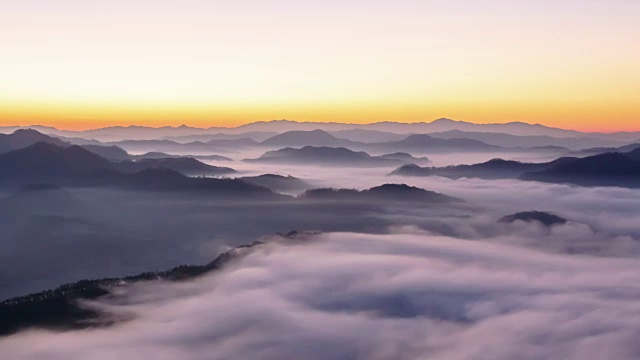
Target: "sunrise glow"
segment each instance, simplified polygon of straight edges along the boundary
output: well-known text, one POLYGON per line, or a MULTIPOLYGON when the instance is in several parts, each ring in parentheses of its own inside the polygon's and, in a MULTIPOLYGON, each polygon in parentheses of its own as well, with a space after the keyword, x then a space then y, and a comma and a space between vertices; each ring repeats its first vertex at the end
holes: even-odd
POLYGON ((300 121, 333 121, 363 123, 382 121, 429 121, 442 117, 482 123, 521 121, 589 131, 640 130, 640 36, 640 3, 633 1, 446 1, 422 1, 402 0, 397 2, 329 1, 320 6, 292 0, 215 2, 185 0, 95 2, 70 0, 52 2, 29 0, 0 5, 0 125, 44 124, 69 129, 83 129, 115 125, 151 125, 234 126, 252 121, 288 118, 300 121))

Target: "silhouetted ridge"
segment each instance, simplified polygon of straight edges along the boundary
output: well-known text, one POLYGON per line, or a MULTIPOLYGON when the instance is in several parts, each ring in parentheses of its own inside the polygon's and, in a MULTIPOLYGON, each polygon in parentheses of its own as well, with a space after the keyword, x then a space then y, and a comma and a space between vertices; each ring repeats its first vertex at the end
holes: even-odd
POLYGON ((324 199, 322 200, 331 199, 345 199, 350 197, 359 195, 360 191, 353 189, 346 189, 324 188, 317 189, 308 190, 299 196, 300 198, 319 199, 324 199))
POLYGON ((227 167, 219 167, 206 164, 193 158, 181 157, 177 157, 175 158, 161 158, 155 159, 153 158, 141 159, 133 161, 123 161, 114 163, 116 169, 120 171, 129 173, 143 170, 146 168, 160 167, 175 170, 187 175, 220 175, 233 173, 237 172, 235 170, 227 167))
POLYGON ((315 189, 309 190, 299 196, 302 198, 328 200, 374 200, 397 201, 415 201, 420 202, 443 203, 458 202, 462 200, 439 193, 422 189, 404 184, 385 184, 383 185, 360 191, 353 189, 335 189, 331 188, 315 189))
POLYGON ((131 156, 131 158, 136 159, 155 159, 178 158, 190 158, 207 160, 220 161, 234 161, 230 158, 218 155, 174 155, 161 152, 148 152, 143 154, 131 156))
POLYGON ((89 144, 80 146, 93 153, 112 161, 120 161, 129 159, 131 156, 123 149, 117 146, 113 145, 108 146, 106 145, 95 145, 89 144))
POLYGON ((388 147, 396 149, 411 149, 420 150, 443 151, 494 151, 504 149, 501 147, 487 144, 481 141, 477 140, 462 138, 444 139, 436 138, 426 134, 415 134, 407 136, 405 139, 399 141, 376 144, 379 146, 388 147))
POLYGON ((57 180, 66 181, 80 181, 89 175, 106 175, 114 170, 110 161, 78 146, 62 147, 44 142, 40 142, 22 149, 13 151, 0 155, 0 182, 16 182, 20 183, 51 182, 58 183, 57 180))
POLYGON ((404 152, 394 152, 396 153, 385 154, 378 156, 382 158, 393 159, 401 161, 408 163, 412 163, 416 162, 427 163, 431 161, 426 157, 415 157, 412 155, 408 153, 404 152))
MULTIPOLYGON (((143 163, 151 166, 141 166, 142 170, 136 173, 125 173, 118 170, 119 164, 111 162, 78 146, 62 147, 46 143, 37 143, 26 148, 0 155, 0 183, 4 185, 20 185, 32 183, 54 183, 69 187, 119 187, 147 191, 187 191, 226 197, 236 197, 277 196, 271 190, 235 179, 190 178, 175 170, 153 166, 175 161, 181 164, 185 162, 191 164, 198 160, 180 158, 143 163)), ((208 169, 208 165, 197 162, 208 169)))
POLYGON ((262 242, 255 242, 249 245, 240 246, 221 254, 213 261, 205 265, 181 265, 165 271, 147 272, 132 276, 117 278, 108 278, 80 281, 63 285, 55 289, 0 301, 0 335, 7 335, 24 329, 33 327, 55 329, 76 329, 94 326, 102 326, 111 324, 113 320, 106 314, 101 313, 97 310, 80 306, 78 301, 82 299, 95 299, 110 294, 112 289, 134 283, 144 281, 162 280, 169 281, 183 281, 195 278, 212 271, 218 270, 231 261, 246 254, 253 248, 262 244, 262 242))
POLYGON ((522 176, 522 179, 546 182, 567 183, 588 186, 613 186, 636 187, 640 187, 640 162, 633 159, 634 154, 605 153, 558 164, 544 171, 527 173, 522 176))
POLYGON ((410 164, 402 166, 393 171, 390 175, 415 176, 439 176, 456 179, 465 177, 472 178, 495 179, 516 179, 528 172, 545 170, 551 168, 556 165, 573 161, 576 158, 560 158, 551 162, 543 163, 524 163, 511 160, 497 159, 493 159, 483 163, 468 165, 461 165, 442 167, 421 167, 414 164, 410 164))
POLYGON ((64 147, 69 145, 69 144, 57 138, 51 137, 32 129, 19 129, 10 134, 0 134, 0 153, 21 149, 32 145, 39 142, 44 142, 64 147))
POLYGON ((290 131, 280 134, 274 136, 261 142, 262 145, 283 147, 281 146, 346 146, 355 143, 349 140, 338 138, 322 130, 316 129, 317 130, 305 131, 290 131))
POLYGON ((360 167, 391 166, 402 163, 397 160, 371 156, 365 152, 361 151, 354 151, 341 147, 322 147, 306 146, 299 149, 295 148, 286 148, 267 152, 257 159, 250 159, 244 160, 249 162, 282 163, 288 163, 304 165, 316 165, 360 167))
POLYGON ((625 154, 627 157, 635 161, 640 161, 640 147, 637 148, 625 154))
POLYGON ((555 225, 561 224, 565 224, 567 220, 557 215, 545 212, 535 211, 527 211, 523 212, 520 212, 500 218, 498 222, 507 223, 512 223, 518 220, 528 222, 537 221, 548 227, 555 225))

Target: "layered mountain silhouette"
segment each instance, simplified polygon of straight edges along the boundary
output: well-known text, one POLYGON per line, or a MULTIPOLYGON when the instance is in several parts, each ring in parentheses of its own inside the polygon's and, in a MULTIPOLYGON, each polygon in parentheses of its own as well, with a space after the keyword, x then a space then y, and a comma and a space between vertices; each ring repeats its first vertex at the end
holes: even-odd
POLYGON ((408 153, 404 152, 396 152, 394 153, 384 154, 377 157, 398 160, 407 163, 420 163, 425 164, 430 162, 430 160, 426 157, 415 157, 412 155, 408 153))
POLYGON ((327 131, 335 131, 357 129, 361 129, 403 134, 414 133, 424 133, 441 132, 453 130, 484 132, 499 132, 517 135, 544 135, 560 137, 571 136, 576 136, 582 133, 576 131, 553 128, 538 124, 531 124, 520 122, 515 122, 491 124, 479 124, 442 118, 429 122, 402 123, 389 121, 358 125, 354 124, 311 122, 299 122, 287 120, 260 121, 234 128, 233 132, 260 131, 276 131, 281 132, 288 131, 321 129, 327 131))
POLYGON ((635 149, 625 154, 625 156, 631 159, 636 161, 640 161, 640 146, 635 149))
POLYGON ((212 140, 205 142, 196 141, 187 143, 180 143, 175 141, 165 140, 127 140, 110 143, 131 152, 155 152, 178 153, 198 153, 223 152, 229 152, 235 150, 257 146, 259 143, 254 140, 247 138, 241 138, 237 139, 224 139, 212 140))
POLYGON ((635 142, 633 143, 616 147, 596 147, 584 149, 579 151, 575 151, 570 154, 580 157, 616 152, 623 153, 630 152, 636 149, 640 148, 640 142, 635 142))
POLYGON ((213 194, 217 196, 264 197, 278 197, 271 190, 236 179, 192 178, 172 169, 158 166, 170 166, 189 169, 227 172, 232 169, 214 167, 201 163, 196 160, 186 158, 135 161, 112 162, 79 146, 62 147, 40 142, 23 149, 0 155, 0 186, 19 186, 32 183, 50 183, 73 187, 117 187, 148 191, 173 191, 194 192, 202 194, 213 194))
POLYGON ((286 148, 267 152, 257 159, 246 159, 247 162, 273 163, 286 164, 309 165, 341 166, 352 167, 364 167, 393 166, 402 163, 400 160, 373 156, 361 151, 354 151, 341 147, 320 147, 307 146, 300 148, 286 148))
POLYGON ((201 142, 206 142, 214 140, 218 140, 248 138, 258 142, 263 141, 279 134, 278 132, 270 131, 250 131, 237 134, 220 133, 210 134, 196 134, 192 135, 170 136, 163 137, 162 140, 169 140, 181 143, 186 143, 198 141, 201 142))
POLYGON ((17 183, 24 184, 38 182, 67 183, 80 182, 89 177, 97 179, 102 176, 108 177, 114 173, 113 165, 110 161, 79 146, 64 147, 44 142, 39 142, 25 148, 0 155, 0 183, 17 183))
POLYGON ((463 177, 490 179, 514 179, 531 180, 544 182, 573 184, 585 186, 605 186, 640 187, 640 148, 627 153, 607 153, 581 158, 566 157, 544 163, 524 163, 515 161, 496 159, 481 164, 451 166, 447 167, 422 167, 412 164, 402 166, 393 171, 390 175, 415 176, 440 176, 457 179, 463 177))
POLYGON ((280 197, 269 189, 248 183, 241 180, 226 178, 213 178, 189 177, 177 171, 164 168, 149 168, 133 174, 124 174, 129 176, 124 177, 118 185, 138 190, 169 192, 174 192, 179 191, 185 193, 193 193, 201 196, 210 195, 222 198, 271 198, 276 199, 280 197))
POLYGON ((608 153, 582 158, 559 164, 543 171, 525 173, 521 178, 525 180, 532 180, 544 182, 561 183, 566 183, 587 186, 603 186, 640 187, 640 161, 637 160, 638 150, 628 153, 608 153))
POLYGON ((225 175, 237 172, 231 168, 208 165, 202 162, 192 158, 182 157, 170 157, 168 158, 148 158, 144 159, 113 162, 114 168, 121 172, 130 173, 138 172, 150 168, 164 168, 177 171, 186 175, 225 175))
POLYGON ((327 200, 336 201, 344 200, 349 201, 373 201, 400 202, 448 203, 459 202, 463 200, 435 192, 403 184, 385 184, 383 185, 360 191, 353 189, 343 189, 325 188, 308 190, 298 197, 305 199, 327 200))
POLYGON ((65 146, 69 146, 69 144, 57 138, 51 137, 32 129, 19 129, 10 134, 0 134, 0 153, 3 153, 24 148, 39 142, 49 143, 63 147, 65 146))
POLYGON ((123 149, 117 146, 113 145, 101 145, 88 144, 84 145, 81 145, 81 147, 93 153, 101 156, 109 160, 116 161, 120 161, 130 159, 132 156, 123 149))
POLYGON ((447 139, 469 139, 481 141, 491 145, 516 148, 516 147, 531 148, 551 147, 559 150, 574 149, 583 149, 591 147, 604 146, 610 146, 620 143, 613 140, 601 139, 586 135, 571 137, 556 137, 545 135, 514 135, 507 133, 485 132, 454 130, 432 133, 428 134, 436 138, 447 139))
POLYGON ((568 220, 557 215, 551 213, 538 211, 524 211, 502 217, 498 222, 505 223, 512 223, 517 221, 532 222, 538 222, 548 227, 565 224, 568 220))
POLYGON ((325 131, 316 129, 317 130, 305 131, 290 131, 275 136, 261 142, 261 145, 280 148, 283 147, 302 147, 306 146, 325 147, 346 147, 356 145, 359 143, 349 140, 335 137, 325 131))
POLYGON ((502 147, 488 144, 478 140, 462 138, 444 139, 436 138, 427 134, 415 134, 409 136, 402 140, 393 142, 369 144, 370 147, 374 147, 380 149, 391 149, 403 151, 456 152, 492 152, 506 150, 502 147))
POLYGON ((400 167, 392 172, 391 175, 414 176, 440 176, 455 179, 466 177, 471 178, 494 179, 516 179, 529 172, 534 172, 549 169, 557 164, 574 160, 574 158, 561 158, 554 161, 545 163, 525 163, 511 160, 493 159, 483 163, 468 165, 462 165, 442 167, 423 167, 413 164, 408 164, 400 167))
MULTIPOLYGON (((10 134, 0 134, 0 153, 3 153, 28 147, 37 143, 46 143, 62 147, 68 147, 72 145, 69 141, 64 141, 59 138, 46 135, 34 129, 26 128, 28 129, 19 129, 10 134)), ((110 160, 125 160, 131 156, 123 149, 113 145, 91 144, 82 144, 81 147, 93 153, 101 156, 110 160)))
POLYGON ((359 129, 354 129, 344 130, 330 131, 329 133, 334 136, 341 139, 345 139, 357 142, 364 143, 372 143, 387 142, 398 141, 406 138, 407 134, 399 134, 375 130, 359 129))
MULTIPOLYGON (((440 133, 452 131, 459 131, 473 133, 500 133, 521 136, 547 136, 557 138, 587 137, 627 143, 640 140, 640 133, 622 132, 609 134, 599 133, 584 133, 572 130, 554 128, 538 124, 532 124, 517 122, 486 124, 479 124, 443 118, 428 122, 403 123, 397 122, 380 122, 368 124, 356 124, 313 122, 301 122, 286 120, 260 121, 232 128, 222 127, 199 128, 182 125, 177 127, 166 126, 157 128, 140 126, 117 126, 81 131, 70 131, 35 125, 30 127, 43 133, 71 138, 84 138, 110 142, 131 139, 149 140, 158 139, 167 139, 182 142, 200 141, 204 142, 216 139, 230 139, 241 134, 256 141, 261 141, 278 133, 293 131, 310 131, 318 129, 330 132, 359 130, 372 131, 380 133, 399 134, 440 133), (211 137, 197 137, 206 135, 211 137)), ((392 141, 400 139, 388 138, 380 138, 368 140, 366 135, 358 138, 362 133, 353 132, 350 136, 344 136, 334 133, 337 137, 354 141, 371 142, 392 141)), ((14 131, 23 127, 16 126, 0 127, 0 132, 14 131)), ((611 146, 604 144, 588 146, 611 146)), ((541 144, 531 146, 546 146, 541 144)), ((530 146, 522 144, 516 146, 530 146)), ((501 144, 494 145, 509 146, 501 144)))
POLYGON ((178 158, 193 158, 202 160, 221 161, 233 161, 233 159, 226 157, 218 155, 174 155, 161 152, 148 152, 143 154, 137 155, 130 155, 129 158, 134 159, 155 159, 178 158))

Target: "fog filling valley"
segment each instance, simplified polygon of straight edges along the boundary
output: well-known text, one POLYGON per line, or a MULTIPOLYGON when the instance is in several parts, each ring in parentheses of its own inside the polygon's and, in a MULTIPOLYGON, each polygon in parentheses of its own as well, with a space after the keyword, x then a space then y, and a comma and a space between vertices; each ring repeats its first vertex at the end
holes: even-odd
MULTIPOLYGON (((208 165, 233 167, 238 172, 224 177, 236 178, 272 174, 296 177, 309 187, 283 190, 275 198, 225 198, 175 192, 149 192, 118 188, 64 187, 35 192, 4 189, 0 201, 0 300, 51 289, 70 282, 164 270, 179 265, 208 263, 227 250, 238 254, 219 270, 185 281, 142 281, 110 289, 111 295, 80 301, 80 308, 94 309, 113 320, 110 325, 71 329, 28 328, 0 338, 0 359, 216 359, 552 359, 640 359, 640 214, 640 189, 617 187, 587 187, 511 179, 486 180, 474 178, 414 177, 389 175, 397 166, 356 167, 247 162, 265 153, 261 148, 224 153, 234 161, 201 160, 208 165), (316 198, 304 195, 305 190, 323 188, 366 190, 386 184, 404 184, 454 197, 456 201, 437 203, 379 198, 316 198), (504 221, 504 216, 527 211, 547 212, 563 218, 563 222, 548 225, 540 221, 504 221), (260 241, 248 249, 236 247, 260 241)), ((428 156, 432 166, 471 164, 498 158, 545 162, 557 158, 545 151, 524 153, 411 153, 415 156, 428 156)))

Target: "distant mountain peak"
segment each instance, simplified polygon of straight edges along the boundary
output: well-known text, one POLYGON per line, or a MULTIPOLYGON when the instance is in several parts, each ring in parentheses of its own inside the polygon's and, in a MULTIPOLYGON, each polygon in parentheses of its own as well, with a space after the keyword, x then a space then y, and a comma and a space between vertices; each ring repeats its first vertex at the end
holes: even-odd
POLYGON ((454 120, 447 118, 439 118, 431 122, 432 124, 445 123, 452 124, 457 123, 461 123, 465 121, 454 120))
POLYGON ((539 211, 524 211, 509 215, 501 218, 498 222, 507 223, 512 223, 516 221, 532 222, 536 221, 548 227, 565 224, 568 220, 557 215, 551 213, 539 211))

